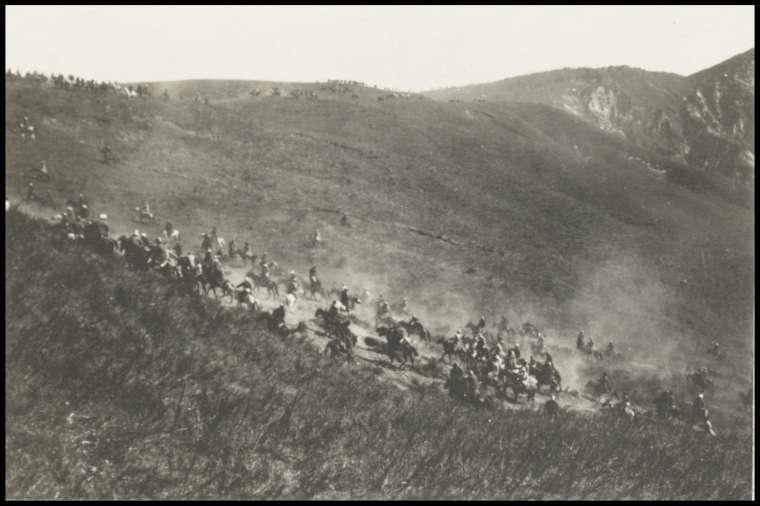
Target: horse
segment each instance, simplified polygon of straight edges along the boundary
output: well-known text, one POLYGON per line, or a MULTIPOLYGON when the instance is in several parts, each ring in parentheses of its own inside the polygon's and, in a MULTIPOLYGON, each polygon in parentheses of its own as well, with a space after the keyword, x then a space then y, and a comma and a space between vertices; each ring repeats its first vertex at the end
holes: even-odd
POLYGON ((336 318, 332 318, 329 312, 321 308, 318 308, 315 313, 315 317, 321 318, 325 329, 328 333, 339 338, 347 339, 347 344, 354 345, 357 343, 357 336, 352 333, 349 327, 350 321, 339 313, 336 318))
POLYGON ((541 386, 549 386, 551 392, 560 392, 562 388, 561 385, 561 375, 555 368, 550 365, 542 364, 537 364, 529 369, 529 374, 537 379, 537 391, 540 391, 541 386))
POLYGON ((266 288, 270 298, 274 296, 280 297, 278 283, 274 280, 265 276, 259 275, 249 271, 248 275, 252 280, 254 284, 254 291, 257 291, 259 287, 266 288))
POLYGON ((180 239, 180 234, 178 230, 173 228, 170 232, 166 230, 163 231, 163 235, 166 240, 169 241, 177 241, 177 243, 180 239))
POLYGON ((530 322, 525 322, 520 330, 520 335, 525 336, 530 336, 534 337, 538 336, 539 332, 538 328, 530 322))
POLYGON ((139 271, 145 271, 148 267, 148 260, 150 257, 150 251, 132 238, 122 235, 117 240, 120 249, 123 253, 124 258, 129 266, 139 271))
POLYGON ((319 279, 315 279, 310 282, 308 289, 309 289, 309 295, 312 299, 316 300, 315 295, 319 294, 324 299, 326 295, 321 282, 319 279))
POLYGON ((135 207, 135 211, 138 215, 138 222, 143 223, 147 222, 151 223, 156 221, 156 215, 153 213, 139 207, 135 207))
POLYGON ((536 393, 538 389, 538 384, 536 378, 530 375, 526 375, 524 378, 511 372, 506 369, 502 370, 500 375, 503 382, 503 390, 506 396, 507 387, 511 389, 513 393, 513 402, 519 402, 519 395, 524 394, 530 402, 534 402, 536 393))
POLYGON ((380 336, 384 337, 388 344, 390 350, 394 349, 400 342, 403 337, 403 335, 398 327, 385 327, 381 326, 376 328, 376 330, 380 336))
POLYGON ((206 271, 204 270, 200 279, 204 289, 204 295, 208 296, 209 291, 212 291, 216 299, 217 296, 216 289, 219 288, 222 290, 222 296, 228 296, 232 300, 234 296, 234 290, 231 283, 227 280, 224 279, 223 273, 219 268, 213 269, 206 271))
POLYGON ((402 320, 397 323, 410 335, 416 334, 422 339, 428 342, 432 341, 431 340, 431 336, 429 331, 425 329, 421 322, 417 320, 413 322, 410 320, 409 322, 402 320))
POLYGON ((401 342, 392 349, 388 349, 388 356, 392 365, 395 359, 400 361, 399 369, 403 367, 410 360, 414 365, 414 357, 419 356, 416 348, 407 342, 401 342))
POLYGON ((251 311, 257 311, 260 307, 258 301, 254 298, 249 289, 243 289, 235 292, 235 298, 238 304, 238 307, 242 307, 244 305, 248 305, 251 311))
POLYGON ((351 364, 355 363, 353 353, 352 347, 346 345, 342 340, 336 339, 332 339, 328 341, 328 342, 324 350, 324 355, 330 354, 330 358, 335 358, 344 355, 346 356, 347 364, 351 364))
POLYGON ((441 337, 437 342, 441 344, 444 350, 443 353, 439 360, 444 361, 444 358, 449 357, 449 362, 452 362, 452 357, 457 356, 460 360, 464 361, 464 350, 458 347, 456 342, 441 337))

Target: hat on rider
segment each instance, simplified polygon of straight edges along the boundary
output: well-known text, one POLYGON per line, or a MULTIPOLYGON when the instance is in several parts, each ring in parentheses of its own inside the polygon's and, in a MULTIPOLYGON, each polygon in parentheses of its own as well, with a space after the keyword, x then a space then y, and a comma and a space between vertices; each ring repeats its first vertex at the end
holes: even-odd
POLYGON ((100 214, 99 217, 100 220, 106 220, 108 219, 106 214, 100 214))

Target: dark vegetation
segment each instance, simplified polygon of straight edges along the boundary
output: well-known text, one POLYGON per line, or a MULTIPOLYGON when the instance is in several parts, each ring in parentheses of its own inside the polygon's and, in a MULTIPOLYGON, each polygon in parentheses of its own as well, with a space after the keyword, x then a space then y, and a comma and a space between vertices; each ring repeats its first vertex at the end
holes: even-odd
POLYGON ((77 245, 59 240, 47 224, 12 210, 6 213, 6 488, 7 498, 109 499, 168 498, 176 499, 377 498, 535 499, 570 498, 745 499, 751 497, 752 436, 720 435, 715 439, 690 430, 631 421, 604 414, 589 416, 561 412, 554 420, 529 411, 502 413, 452 403, 440 390, 421 387, 404 392, 377 381, 371 369, 333 368, 314 348, 296 338, 274 338, 242 312, 222 308, 214 301, 178 297, 158 276, 133 274, 117 259, 103 259, 77 245))

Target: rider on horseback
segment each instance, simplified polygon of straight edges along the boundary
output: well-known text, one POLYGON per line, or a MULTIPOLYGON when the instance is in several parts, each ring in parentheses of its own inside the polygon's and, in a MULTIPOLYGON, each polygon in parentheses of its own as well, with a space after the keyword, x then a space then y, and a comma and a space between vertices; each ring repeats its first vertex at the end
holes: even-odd
POLYGON ((252 291, 254 286, 252 281, 247 275, 244 280, 235 287, 238 288, 243 288, 244 290, 248 290, 252 291))
POLYGON ((278 327, 284 325, 285 311, 285 307, 282 303, 281 305, 272 312, 272 320, 275 326, 278 327))
POLYGON ((253 259, 253 253, 252 248, 249 242, 245 242, 243 250, 242 255, 244 259, 249 259, 247 258, 253 259))
POLYGON ((290 275, 287 286, 286 293, 291 294, 297 294, 300 290, 300 284, 298 280, 295 272, 291 270, 290 275))
POLYGON ((602 393, 611 393, 613 390, 612 386, 606 371, 602 373, 602 374, 599 380, 599 386, 602 393))
POLYGON ((350 298, 348 292, 348 288, 344 285, 343 285, 340 296, 340 301, 344 308, 345 312, 350 312, 350 298))
POLYGON ((580 350, 586 349, 585 348, 585 337, 584 332, 585 331, 581 330, 578 335, 576 339, 576 348, 580 350))

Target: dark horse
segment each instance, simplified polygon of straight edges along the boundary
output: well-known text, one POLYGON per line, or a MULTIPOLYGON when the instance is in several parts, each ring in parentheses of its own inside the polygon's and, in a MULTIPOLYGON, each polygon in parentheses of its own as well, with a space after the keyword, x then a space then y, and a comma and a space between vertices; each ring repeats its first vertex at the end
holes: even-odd
POLYGON ((151 255, 149 249, 142 245, 142 243, 137 239, 121 235, 117 241, 119 248, 123 253, 126 261, 129 266, 139 271, 145 271, 148 267, 148 261, 151 255))
POLYGON ((432 341, 431 340, 431 336, 429 331, 425 329, 421 322, 418 320, 411 320, 407 321, 402 320, 397 323, 401 327, 410 335, 416 334, 422 339, 428 342, 432 341))
POLYGON ((400 361, 399 367, 402 367, 408 360, 414 363, 414 357, 419 355, 416 348, 407 342, 402 342, 402 334, 400 328, 378 327, 376 330, 380 336, 384 337, 387 341, 387 347, 386 351, 392 364, 395 358, 400 361))
POLYGON ((535 377, 537 381, 537 388, 539 392, 542 386, 549 386, 551 391, 556 392, 561 392, 561 374, 550 364, 537 364, 530 368, 529 373, 530 375, 535 377))

